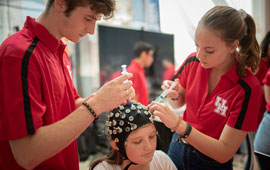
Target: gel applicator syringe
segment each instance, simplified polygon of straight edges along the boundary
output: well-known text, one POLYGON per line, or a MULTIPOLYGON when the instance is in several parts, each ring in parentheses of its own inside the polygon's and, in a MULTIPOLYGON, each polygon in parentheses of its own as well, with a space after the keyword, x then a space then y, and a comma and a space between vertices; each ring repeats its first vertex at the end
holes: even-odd
POLYGON ((128 73, 126 69, 127 67, 127 65, 121 65, 122 70, 121 74, 123 75, 128 73))
POLYGON ((168 94, 170 91, 171 90, 177 85, 177 84, 176 80, 170 87, 170 88, 163 91, 160 96, 158 96, 155 100, 155 102, 159 102, 158 103, 162 101, 168 94))
MULTIPOLYGON (((127 70, 127 65, 121 65, 122 72, 120 73, 123 75, 128 73, 127 70)), ((129 81, 127 80, 123 81, 125 82, 129 81)))

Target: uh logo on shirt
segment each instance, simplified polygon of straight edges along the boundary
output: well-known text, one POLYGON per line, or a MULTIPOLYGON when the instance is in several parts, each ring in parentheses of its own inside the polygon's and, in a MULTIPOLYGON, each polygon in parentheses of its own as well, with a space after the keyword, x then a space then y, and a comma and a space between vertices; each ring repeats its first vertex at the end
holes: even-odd
POLYGON ((226 112, 228 108, 228 106, 226 106, 227 100, 224 99, 218 96, 217 95, 216 99, 215 103, 214 103, 216 107, 214 110, 214 112, 219 114, 220 115, 225 117, 226 116, 226 112))

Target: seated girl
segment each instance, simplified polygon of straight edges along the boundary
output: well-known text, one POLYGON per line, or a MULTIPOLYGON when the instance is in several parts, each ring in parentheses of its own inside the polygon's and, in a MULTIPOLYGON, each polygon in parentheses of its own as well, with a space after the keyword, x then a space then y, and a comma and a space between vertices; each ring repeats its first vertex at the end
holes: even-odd
POLYGON ((108 126, 108 133, 111 138, 110 144, 112 148, 111 150, 105 157, 95 161, 90 165, 90 170, 134 170, 176 170, 176 167, 170 159, 164 152, 156 150, 157 138, 157 131, 154 125, 152 116, 145 106, 140 104, 141 103, 134 102, 128 103, 124 106, 121 105, 117 108, 112 111, 108 113, 108 120, 105 125, 108 126))

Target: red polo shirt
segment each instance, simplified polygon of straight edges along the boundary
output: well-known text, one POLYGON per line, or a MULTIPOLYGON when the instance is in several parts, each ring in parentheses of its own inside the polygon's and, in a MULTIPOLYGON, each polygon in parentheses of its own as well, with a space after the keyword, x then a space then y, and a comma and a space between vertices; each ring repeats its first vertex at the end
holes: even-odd
MULTIPOLYGON (((71 67, 69 59, 65 51, 66 45, 56 39, 40 24, 33 19, 28 16, 23 29, 5 40, 1 45, 0 50, 0 75, 1 79, 0 84, 0 163, 0 169, 23 169, 17 163, 14 158, 9 144, 9 140, 16 140, 35 133, 39 127, 52 124, 62 119, 71 113, 75 108, 75 99, 79 97, 73 85, 71 74, 71 67)), ((76 140, 64 149, 49 159, 39 164, 35 169, 66 169, 74 170, 79 169, 79 164, 76 140)))
POLYGON ((163 81, 168 80, 173 80, 173 76, 175 71, 174 68, 174 64, 172 65, 166 69, 163 73, 162 77, 163 81))
MULTIPOLYGON (((264 84, 268 86, 270 86, 270 71, 269 69, 265 77, 262 82, 264 84)), ((269 112, 270 110, 270 101, 267 101, 266 108, 269 112)))
POLYGON ((230 127, 247 131, 255 131, 257 127, 257 122, 259 110, 261 102, 262 88, 257 78, 249 71, 246 72, 247 76, 240 78, 237 73, 236 69, 237 63, 226 73, 221 78, 216 87, 209 96, 207 96, 208 90, 208 81, 211 69, 206 69, 201 66, 200 62, 196 57, 196 53, 192 53, 178 70, 176 74, 180 81, 180 84, 185 88, 186 92, 185 98, 186 100, 186 110, 183 119, 190 123, 195 128, 205 134, 214 138, 219 139, 220 135, 226 123, 230 127))
POLYGON ((143 68, 134 60, 132 60, 130 65, 127 68, 127 72, 134 74, 132 75, 134 76, 130 79, 133 83, 133 87, 137 96, 138 100, 138 102, 143 103, 141 104, 148 105, 149 103, 149 99, 147 85, 144 68, 143 68))
MULTIPOLYGON (((260 64, 259 69, 255 76, 257 77, 263 87, 263 80, 265 77, 269 68, 269 63, 268 58, 270 57, 264 56, 266 57, 262 58, 260 64)), ((265 101, 265 97, 263 93, 262 97, 262 101, 259 113, 258 125, 259 125, 263 117, 263 115, 266 109, 266 106, 267 102, 265 101)))

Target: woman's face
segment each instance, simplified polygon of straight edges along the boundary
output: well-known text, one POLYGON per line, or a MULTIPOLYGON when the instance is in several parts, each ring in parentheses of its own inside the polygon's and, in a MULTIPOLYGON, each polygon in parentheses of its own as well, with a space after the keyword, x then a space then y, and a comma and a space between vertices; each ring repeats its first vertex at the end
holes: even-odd
POLYGON ((196 30, 195 36, 195 40, 197 51, 197 58, 199 59, 202 66, 203 67, 208 69, 209 68, 227 69, 227 67, 233 58, 232 54, 234 51, 236 47, 231 47, 226 44, 224 40, 223 40, 218 36, 217 32, 212 31, 201 25, 200 24, 196 30))
POLYGON ((139 128, 135 131, 134 131, 128 136, 125 147, 127 156, 129 159, 131 161, 138 164, 139 165, 144 165, 151 162, 152 159, 156 148, 157 140, 157 132, 155 127, 153 123, 150 123, 146 125, 139 128))

